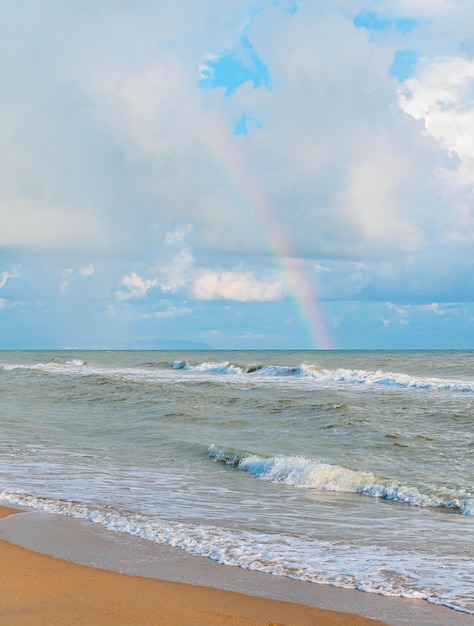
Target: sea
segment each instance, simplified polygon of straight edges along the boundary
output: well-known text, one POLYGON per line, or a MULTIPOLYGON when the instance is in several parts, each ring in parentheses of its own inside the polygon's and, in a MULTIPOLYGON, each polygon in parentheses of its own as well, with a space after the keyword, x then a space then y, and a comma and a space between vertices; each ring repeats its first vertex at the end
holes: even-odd
POLYGON ((103 528, 163 544, 225 564, 304 581, 379 594, 415 598, 474 615, 474 351, 88 351, 28 352, 0 352, 0 503, 94 522, 103 528))

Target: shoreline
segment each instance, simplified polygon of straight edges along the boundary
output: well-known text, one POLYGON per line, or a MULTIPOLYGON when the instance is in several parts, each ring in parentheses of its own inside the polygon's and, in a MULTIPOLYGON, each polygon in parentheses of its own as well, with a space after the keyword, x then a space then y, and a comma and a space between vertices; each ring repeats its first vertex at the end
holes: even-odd
POLYGON ((58 515, 0 506, 0 554, 4 564, 4 589, 8 590, 1 601, 0 624, 33 624, 46 622, 51 625, 75 622, 93 624, 161 624, 195 626, 216 624, 267 626, 271 624, 293 626, 316 625, 333 626, 388 626, 402 624, 409 626, 429 626, 474 623, 471 616, 421 601, 387 597, 299 581, 217 564, 209 559, 185 554, 182 550, 156 544, 118 533, 112 533, 95 524, 58 515))
MULTIPOLYGON (((292 626, 384 626, 383 622, 372 620, 359 616, 313 608, 301 605, 187 584, 138 577, 89 567, 28 550, 0 539, 0 553, 3 566, 0 571, 0 583, 3 591, 0 603, 0 624, 15 624, 19 626, 31 624, 46 623, 52 626, 74 623, 100 624, 113 626, 117 624, 165 624, 172 626, 250 625, 255 626, 285 625, 292 626)), ((0 518, 26 513, 0 506, 0 518)))

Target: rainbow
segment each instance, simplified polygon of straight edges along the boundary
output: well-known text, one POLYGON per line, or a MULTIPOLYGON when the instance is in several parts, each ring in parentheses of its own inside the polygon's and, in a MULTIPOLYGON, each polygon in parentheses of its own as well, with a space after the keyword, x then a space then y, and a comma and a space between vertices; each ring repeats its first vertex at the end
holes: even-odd
POLYGON ((332 349, 333 346, 321 313, 313 286, 308 278, 301 261, 293 251, 289 238, 284 233, 256 178, 246 166, 238 149, 236 136, 218 127, 215 121, 206 126, 206 136, 202 143, 204 149, 213 165, 241 208, 247 212, 265 247, 272 256, 289 294, 295 304, 300 318, 308 334, 308 349, 332 349))

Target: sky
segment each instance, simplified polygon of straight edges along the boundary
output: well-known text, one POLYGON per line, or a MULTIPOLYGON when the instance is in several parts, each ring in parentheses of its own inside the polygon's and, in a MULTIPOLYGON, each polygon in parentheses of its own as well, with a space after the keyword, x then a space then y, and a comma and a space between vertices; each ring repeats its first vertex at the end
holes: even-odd
POLYGON ((474 0, 176 0, 172 3, 156 0, 26 0, 16 3, 0 0, 2 19, 0 23, 0 349, 474 349, 474 0))

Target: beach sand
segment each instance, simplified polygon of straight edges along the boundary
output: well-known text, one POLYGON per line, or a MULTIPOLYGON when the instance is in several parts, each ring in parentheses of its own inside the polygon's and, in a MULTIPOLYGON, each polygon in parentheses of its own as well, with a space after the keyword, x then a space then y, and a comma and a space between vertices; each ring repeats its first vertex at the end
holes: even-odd
MULTIPOLYGON (((379 626, 383 623, 355 615, 311 608, 303 605, 255 597, 192 585, 155 580, 91 568, 30 551, 0 540, 0 587, 2 591, 0 598, 0 624, 10 626, 84 624, 116 625, 211 626, 215 625, 250 626, 379 626)), ((11 509, 0 507, 0 518, 18 512, 11 509)))

